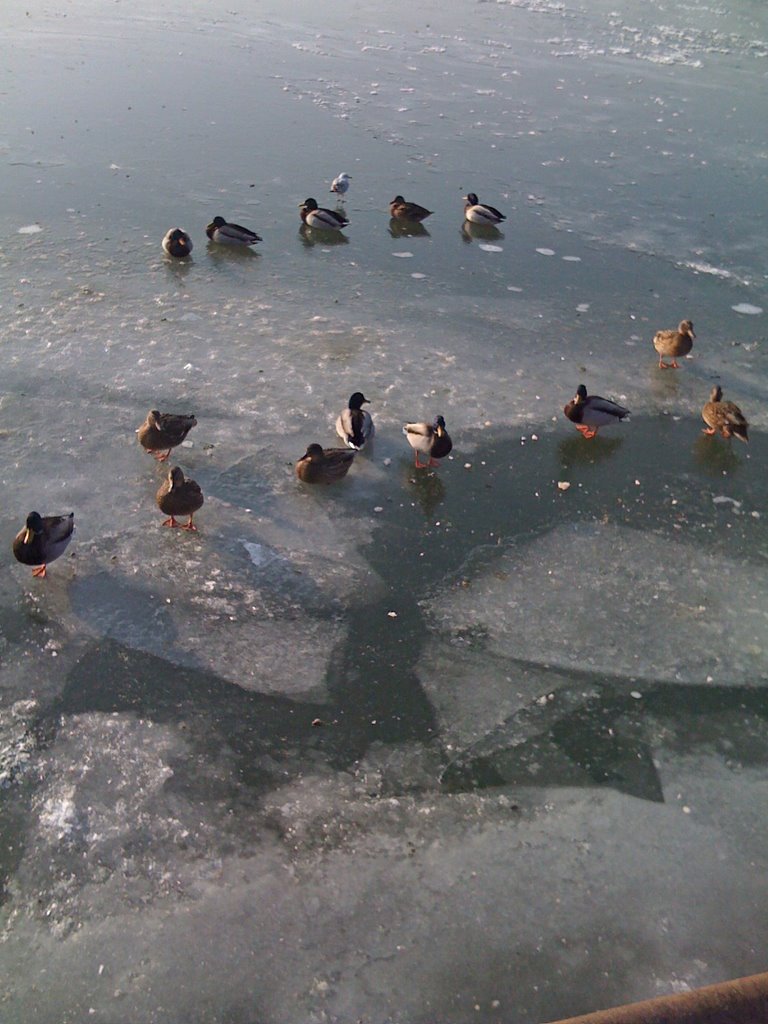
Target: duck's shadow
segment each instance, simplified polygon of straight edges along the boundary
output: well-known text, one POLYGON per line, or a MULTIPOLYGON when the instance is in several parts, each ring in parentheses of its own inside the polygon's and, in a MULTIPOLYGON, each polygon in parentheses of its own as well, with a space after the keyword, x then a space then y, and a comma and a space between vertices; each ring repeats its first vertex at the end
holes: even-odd
POLYGON ((349 244, 349 240, 341 231, 311 227, 303 223, 299 229, 299 236, 304 246, 310 248, 317 246, 325 247, 349 244))
POLYGON ((407 237, 430 237, 430 234, 426 227, 420 222, 400 220, 395 218, 391 218, 388 227, 389 234, 396 239, 407 237))

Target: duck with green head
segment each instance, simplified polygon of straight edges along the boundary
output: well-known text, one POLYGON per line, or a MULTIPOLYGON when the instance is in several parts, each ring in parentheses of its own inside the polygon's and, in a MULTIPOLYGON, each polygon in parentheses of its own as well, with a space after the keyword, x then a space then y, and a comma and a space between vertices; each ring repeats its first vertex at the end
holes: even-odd
POLYGON ((597 395, 588 395, 586 385, 580 384, 574 397, 564 408, 564 414, 576 427, 586 439, 594 438, 597 434, 599 429, 621 421, 630 415, 630 411, 617 403, 597 395))
POLYGON ((23 564, 33 567, 32 576, 46 578, 46 566, 61 556, 71 541, 74 530, 74 512, 66 515, 44 517, 34 510, 27 517, 25 526, 16 536, 13 542, 13 552, 16 559, 23 564))

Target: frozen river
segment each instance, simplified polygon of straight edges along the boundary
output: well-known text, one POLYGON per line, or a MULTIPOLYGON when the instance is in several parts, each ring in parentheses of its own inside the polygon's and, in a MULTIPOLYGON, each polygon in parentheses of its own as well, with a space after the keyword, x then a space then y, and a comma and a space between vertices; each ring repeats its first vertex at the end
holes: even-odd
POLYGON ((0 85, 2 181, 0 451, 7 567, 0 594, 0 1020, 15 1024, 529 1024, 764 970, 768 933, 768 524, 765 204, 768 14, 763 0, 563 0, 326 5, 83 0, 56 6, 33 0, 7 14, 0 85), (205 491, 196 534, 163 529, 153 498, 163 472, 135 441, 148 409, 195 413, 199 424, 172 457, 205 491), (365 391, 377 429, 374 446, 334 488, 300 486, 291 467, 310 442, 334 444, 334 418, 354 390, 365 391), (30 510, 76 513, 76 540, 40 581, 13 560, 9 544, 30 510), (630 407, 633 419, 586 442, 561 414, 580 382, 630 407), (337 244, 301 231, 297 205, 310 195, 331 206, 330 181, 342 170, 353 178, 344 206, 351 223, 337 244), (415 471, 401 425, 443 414, 455 447, 437 471, 415 471), (749 446, 703 437, 700 410, 716 382, 750 419, 749 446), (679 371, 659 371, 651 337, 690 316, 698 338, 679 371), (255 254, 207 245, 204 227, 218 213, 262 235, 255 254), (463 230, 463 197, 470 190, 508 215, 496 234, 463 230), (389 224, 389 202, 397 192, 434 210, 422 233, 402 234, 389 224), (171 262, 159 242, 175 224, 191 232, 193 257, 171 262))

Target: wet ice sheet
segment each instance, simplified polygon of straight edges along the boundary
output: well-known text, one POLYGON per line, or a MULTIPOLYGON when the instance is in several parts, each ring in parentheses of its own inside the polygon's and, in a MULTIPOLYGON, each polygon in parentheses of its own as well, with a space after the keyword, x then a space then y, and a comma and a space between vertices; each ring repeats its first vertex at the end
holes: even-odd
MULTIPOLYGON (((316 774, 276 792, 265 812, 274 825, 254 846, 224 850, 208 820, 192 825, 198 814, 180 793, 172 799, 151 785, 142 798, 124 794, 137 822, 105 818, 86 775, 71 762, 62 736, 61 767, 41 792, 40 846, 29 848, 23 872, 53 879, 71 859, 79 865, 59 893, 43 888, 43 904, 17 913, 3 950, 9 973, 6 1010, 30 1020, 77 1019, 86 1014, 200 1023, 253 1020, 253 1014, 293 1022, 381 1015, 402 1024, 427 1012, 438 1019, 497 1019, 500 1012, 531 1023, 759 969, 765 937, 764 874, 757 823, 743 799, 744 783, 760 784, 759 772, 736 779, 715 756, 664 759, 671 802, 661 805, 575 790, 462 795, 441 801, 370 795, 368 780, 316 774), (161 873, 142 834, 142 816, 150 808, 185 849, 161 873), (81 834, 99 824, 99 837, 74 849, 45 816, 62 796, 82 812, 81 834), (53 905, 55 915, 66 908, 79 922, 76 940, 62 941, 33 923, 53 905), (137 841, 129 864, 99 863, 112 825, 137 841), (731 867, 728 921, 724 921, 719 893, 723 858, 731 867), (46 980, 33 995, 17 980, 21 974, 46 980), (40 955, 28 964, 29 942, 34 941, 40 955), (686 914, 669 911, 683 902, 686 914)), ((162 779, 173 748, 165 735, 148 762, 141 748, 146 729, 121 723, 116 732, 138 748, 137 770, 162 779)), ((84 721, 75 729, 81 740, 110 724, 84 721)), ((91 766, 97 775, 117 768, 108 758, 91 766)), ((120 793, 126 780, 118 769, 114 783, 120 793)))
POLYGON ((759 565, 731 561, 706 554, 682 540, 678 543, 648 533, 596 523, 559 527, 541 539, 512 549, 500 558, 492 570, 470 585, 428 605, 435 627, 453 636, 473 639, 489 651, 546 666, 566 667, 635 680, 643 679, 724 683, 764 677, 768 668, 765 634, 768 603, 768 578, 759 565))

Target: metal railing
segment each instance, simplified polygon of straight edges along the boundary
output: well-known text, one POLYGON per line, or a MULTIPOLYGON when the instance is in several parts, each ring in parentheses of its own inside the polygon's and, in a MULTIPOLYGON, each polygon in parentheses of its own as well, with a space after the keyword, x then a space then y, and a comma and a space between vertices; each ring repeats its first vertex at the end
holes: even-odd
POLYGON ((550 1024, 768 1024, 768 973, 762 973, 671 996, 666 996, 561 1020, 550 1024))

